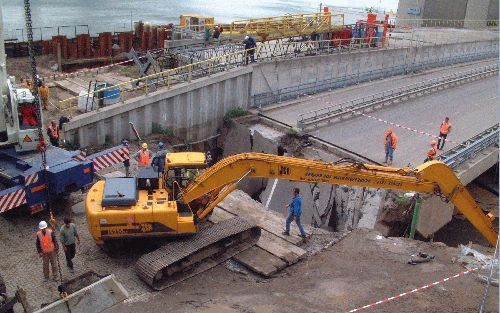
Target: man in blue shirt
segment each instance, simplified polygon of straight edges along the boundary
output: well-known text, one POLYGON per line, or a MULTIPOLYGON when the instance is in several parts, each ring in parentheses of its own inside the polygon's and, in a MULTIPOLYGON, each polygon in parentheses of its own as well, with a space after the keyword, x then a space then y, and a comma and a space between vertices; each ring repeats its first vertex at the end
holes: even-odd
POLYGON ((286 220, 286 229, 284 233, 282 234, 289 235, 290 235, 290 226, 291 222, 295 219, 295 221, 300 231, 301 237, 305 239, 306 238, 306 234, 301 224, 300 217, 300 216, 302 212, 302 198, 299 194, 300 192, 299 188, 294 188, 293 190, 293 194, 294 196, 290 205, 288 206, 289 210, 289 214, 286 220))

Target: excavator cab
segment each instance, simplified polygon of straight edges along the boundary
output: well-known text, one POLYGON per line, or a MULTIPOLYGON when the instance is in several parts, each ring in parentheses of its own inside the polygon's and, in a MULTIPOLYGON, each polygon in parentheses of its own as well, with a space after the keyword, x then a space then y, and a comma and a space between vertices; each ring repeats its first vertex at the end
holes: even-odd
POLYGON ((166 155, 165 160, 164 185, 166 189, 170 191, 173 199, 177 199, 178 194, 197 176, 207 167, 205 154, 201 152, 178 152, 174 153, 170 153, 166 155))
POLYGON ((156 171, 152 167, 142 168, 135 177, 108 178, 93 185, 89 191, 86 200, 86 211, 89 230, 97 244, 102 244, 109 240, 136 237, 150 237, 197 233, 197 227, 194 214, 189 205, 178 199, 180 193, 206 166, 204 153, 190 152, 168 153, 165 158, 165 170, 163 174, 156 171))

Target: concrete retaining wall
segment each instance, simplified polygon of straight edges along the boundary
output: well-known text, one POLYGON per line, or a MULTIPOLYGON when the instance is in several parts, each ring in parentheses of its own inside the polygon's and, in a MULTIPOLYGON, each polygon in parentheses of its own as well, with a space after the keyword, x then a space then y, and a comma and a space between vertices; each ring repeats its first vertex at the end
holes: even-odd
POLYGON ((117 144, 123 139, 136 138, 128 122, 133 122, 141 136, 152 134, 153 122, 166 129, 171 129, 174 135, 187 141, 197 141, 215 135, 222 123, 224 114, 232 107, 241 107, 247 110, 251 105, 253 95, 272 92, 306 83, 347 76, 379 71, 400 66, 399 70, 390 75, 402 74, 401 69, 416 63, 476 53, 498 51, 498 41, 483 41, 485 42, 450 44, 446 45, 351 52, 259 63, 252 66, 238 68, 196 80, 190 83, 182 83, 169 89, 163 88, 155 92, 112 105, 95 112, 86 113, 75 117, 64 125, 64 136, 66 140, 77 143, 81 147, 105 144, 117 144))
POLYGON ((249 108, 252 67, 243 67, 187 83, 183 83, 169 89, 162 89, 147 95, 121 102, 102 109, 77 116, 64 125, 65 139, 77 143, 82 147, 94 145, 100 145, 106 143, 117 144, 124 138, 136 138, 128 122, 133 122, 141 136, 152 134, 152 126, 154 122, 165 128, 171 129, 175 135, 188 141, 194 141, 206 138, 215 134, 222 123, 224 114, 232 107, 241 107, 245 109, 249 108))
POLYGON ((430 62, 440 59, 451 58, 471 54, 488 52, 497 53, 499 45, 497 41, 490 41, 463 43, 429 46, 378 50, 336 53, 338 54, 313 56, 294 59, 255 64, 252 79, 252 95, 273 92, 295 86, 349 76, 398 67, 406 67, 411 70, 411 64, 430 62))

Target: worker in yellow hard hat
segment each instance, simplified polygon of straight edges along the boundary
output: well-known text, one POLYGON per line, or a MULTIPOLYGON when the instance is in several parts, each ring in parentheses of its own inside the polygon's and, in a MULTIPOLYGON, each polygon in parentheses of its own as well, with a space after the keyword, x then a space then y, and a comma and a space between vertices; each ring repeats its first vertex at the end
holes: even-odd
POLYGON ((149 149, 148 151, 148 147, 147 143, 143 143, 141 147, 142 147, 134 156, 135 159, 137 160, 139 168, 140 167, 147 167, 150 165, 150 161, 152 157, 152 154, 149 149))

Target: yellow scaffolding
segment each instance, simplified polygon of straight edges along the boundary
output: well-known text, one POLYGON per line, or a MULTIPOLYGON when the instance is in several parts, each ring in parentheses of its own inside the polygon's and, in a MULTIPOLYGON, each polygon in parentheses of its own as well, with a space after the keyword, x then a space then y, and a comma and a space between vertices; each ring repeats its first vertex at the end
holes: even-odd
POLYGON ((344 14, 333 14, 330 12, 325 12, 321 13, 298 14, 270 17, 252 19, 235 21, 229 24, 223 25, 223 36, 238 36, 253 35, 257 41, 265 41, 283 38, 304 36, 323 33, 339 29, 344 25, 344 14))

